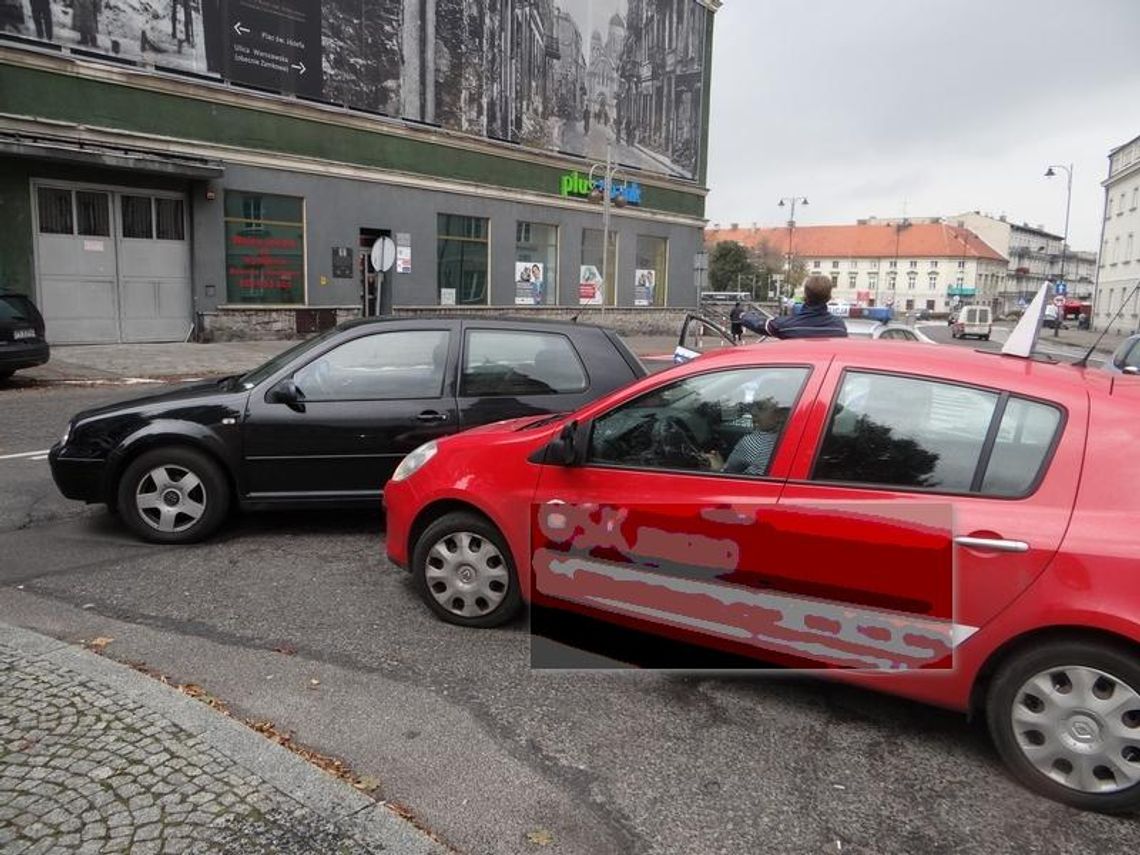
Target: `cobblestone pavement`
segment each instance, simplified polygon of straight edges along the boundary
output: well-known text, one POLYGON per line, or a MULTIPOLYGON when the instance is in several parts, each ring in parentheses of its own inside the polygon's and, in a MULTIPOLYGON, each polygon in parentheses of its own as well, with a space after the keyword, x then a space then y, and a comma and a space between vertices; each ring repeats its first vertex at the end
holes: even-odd
MULTIPOLYGON (((307 806, 296 791, 287 792, 212 743, 209 732, 194 734, 116 687, 44 656, 30 655, 0 639, 0 852, 10 855, 41 853, 133 853, 342 853, 443 851, 432 841, 393 814, 371 823, 362 820, 365 810, 383 810, 377 806, 361 807, 358 792, 330 777, 316 783, 327 811, 307 806), (336 803, 336 787, 344 791, 344 806, 336 803)), ((255 756, 261 751, 268 768, 303 762, 246 728, 255 756)), ((191 714, 223 717, 199 702, 180 696, 168 700, 200 707, 191 714)), ((130 671, 122 677, 154 683, 145 692, 176 692, 130 671)), ((72 659, 81 664, 94 654, 69 650, 72 659)), ((99 668, 128 670, 108 662, 98 662, 99 668)), ((298 788, 314 801, 311 783, 298 788)), ((228 719, 225 725, 245 729, 228 719)))

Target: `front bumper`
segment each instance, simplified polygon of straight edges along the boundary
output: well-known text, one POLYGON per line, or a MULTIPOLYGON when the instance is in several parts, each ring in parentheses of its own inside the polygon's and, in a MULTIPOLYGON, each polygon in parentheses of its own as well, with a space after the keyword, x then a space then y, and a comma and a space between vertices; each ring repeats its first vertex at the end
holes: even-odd
POLYGON ((399 568, 406 570, 410 569, 410 546, 409 542, 411 527, 414 521, 417 505, 415 494, 407 482, 389 482, 385 486, 383 497, 383 504, 385 512, 385 546, 387 559, 399 568))
POLYGON ((6 342, 0 343, 0 371, 14 371, 33 367, 47 363, 50 357, 50 347, 45 341, 34 341, 6 342))
POLYGON ((90 503, 103 503, 106 499, 103 489, 104 474, 106 462, 100 459, 70 458, 64 452, 58 443, 49 450, 49 462, 52 475, 57 487, 65 497, 90 503))

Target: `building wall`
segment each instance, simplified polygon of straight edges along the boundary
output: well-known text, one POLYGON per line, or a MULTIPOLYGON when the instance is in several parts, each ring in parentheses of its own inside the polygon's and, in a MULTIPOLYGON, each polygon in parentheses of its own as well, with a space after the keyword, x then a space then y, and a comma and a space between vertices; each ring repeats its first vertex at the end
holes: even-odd
POLYGON ((974 298, 965 298, 965 302, 984 302, 987 289, 995 287, 999 277, 1004 274, 1005 266, 1002 262, 967 257, 913 258, 821 258, 800 256, 806 265, 806 273, 830 276, 836 284, 833 294, 834 299, 855 303, 862 293, 868 293, 876 305, 886 305, 888 299, 893 299, 896 310, 907 311, 907 301, 912 301, 912 310, 930 309, 940 313, 950 311, 955 303, 950 291, 961 282, 961 288, 976 288, 977 294, 974 298), (936 274, 936 287, 930 287, 930 274, 936 274), (894 290, 890 286, 891 272, 896 273, 894 290), (908 273, 915 272, 913 289, 908 273))
POLYGON ((1140 296, 1133 290, 1140 279, 1140 137, 1112 151, 1110 155, 1109 177, 1103 183, 1105 190, 1105 208, 1093 320, 1097 326, 1111 324, 1110 329, 1115 332, 1130 332, 1140 327, 1140 296), (1119 318, 1112 318, 1123 307, 1119 318))

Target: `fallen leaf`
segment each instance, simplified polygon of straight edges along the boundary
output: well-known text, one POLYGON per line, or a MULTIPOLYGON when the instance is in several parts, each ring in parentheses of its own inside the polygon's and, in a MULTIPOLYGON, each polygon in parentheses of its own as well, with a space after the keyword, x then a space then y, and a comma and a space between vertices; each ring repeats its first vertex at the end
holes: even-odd
POLYGON ((320 685, 320 680, 314 678, 309 681, 310 685, 310 688, 314 688, 320 685))
POLYGON ((550 846, 554 841, 553 833, 545 829, 541 829, 526 833, 527 841, 538 846, 550 846))
POLYGON ((106 646, 113 642, 114 638, 101 636, 88 643, 88 648, 96 652, 102 653, 106 646))
POLYGON ((363 776, 354 782, 353 786, 358 789, 367 792, 371 792, 379 789, 381 782, 376 778, 372 776, 363 776))
POLYGON ((286 643, 273 648, 273 652, 289 656, 295 655, 297 652, 297 648, 290 644, 286 643))

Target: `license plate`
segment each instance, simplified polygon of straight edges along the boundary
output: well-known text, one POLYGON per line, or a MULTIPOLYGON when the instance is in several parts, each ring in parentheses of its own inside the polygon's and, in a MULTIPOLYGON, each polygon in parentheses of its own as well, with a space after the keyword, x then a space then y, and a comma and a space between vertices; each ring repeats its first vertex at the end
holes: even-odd
POLYGON ((13 334, 13 338, 17 340, 33 338, 37 335, 34 329, 16 329, 13 334))

